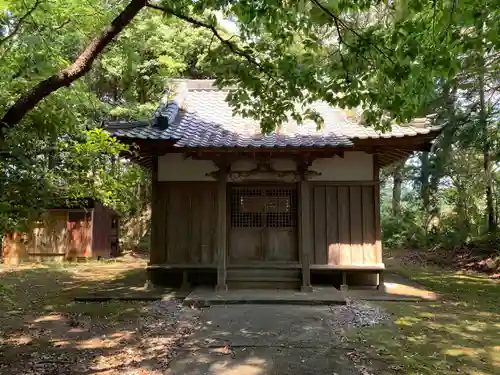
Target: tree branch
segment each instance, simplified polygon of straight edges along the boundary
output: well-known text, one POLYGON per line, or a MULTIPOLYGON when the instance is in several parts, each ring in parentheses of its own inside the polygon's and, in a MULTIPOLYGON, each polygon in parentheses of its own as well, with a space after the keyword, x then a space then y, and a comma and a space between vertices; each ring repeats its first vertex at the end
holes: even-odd
POLYGON ((72 19, 68 18, 66 20, 61 23, 61 24, 54 28, 54 30, 58 31, 71 22, 71 20, 72 19))
POLYGON ((223 38, 220 34, 216 27, 187 15, 181 13, 165 5, 161 6, 147 2, 146 6, 150 8, 155 9, 174 16, 187 22, 193 25, 205 28, 211 31, 216 38, 223 44, 227 46, 231 52, 244 58, 250 63, 258 67, 261 72, 266 72, 266 70, 261 63, 260 63, 250 54, 244 51, 233 43, 228 39, 223 38))
MULTIPOLYGON (((346 76, 346 81, 349 81, 350 79, 349 75, 349 71, 346 64, 341 50, 341 46, 339 46, 339 53, 341 60, 346 76)), ((334 19, 335 25, 336 27, 339 40, 340 44, 345 44, 342 37, 341 32, 338 21, 335 17, 334 19)))
POLYGON ((35 107, 46 97, 62 87, 69 86, 75 81, 87 73, 95 60, 111 42, 133 19, 138 13, 142 9, 146 6, 146 0, 131 0, 127 7, 122 11, 100 35, 91 41, 71 65, 52 76, 40 82, 30 90, 23 95, 9 108, 0 121, 2 129, 19 123, 27 113, 35 107))
POLYGON ((396 65, 393 59, 388 55, 379 47, 364 37, 354 29, 349 26, 339 17, 323 5, 317 0, 311 0, 316 6, 320 8, 323 12, 329 16, 337 23, 346 29, 350 31, 359 38, 372 46, 380 53, 389 60, 392 64, 396 65))
POLYGON ((456 0, 453 0, 452 4, 452 8, 451 9, 449 22, 444 32, 444 37, 446 37, 448 33, 450 27, 452 23, 454 15, 456 4, 456 0))
POLYGON ((16 35, 24 21, 34 12, 39 5, 40 4, 40 0, 36 0, 34 4, 19 20, 16 24, 12 32, 7 35, 7 36, 0 40, 0 46, 1 46, 15 35, 16 35))

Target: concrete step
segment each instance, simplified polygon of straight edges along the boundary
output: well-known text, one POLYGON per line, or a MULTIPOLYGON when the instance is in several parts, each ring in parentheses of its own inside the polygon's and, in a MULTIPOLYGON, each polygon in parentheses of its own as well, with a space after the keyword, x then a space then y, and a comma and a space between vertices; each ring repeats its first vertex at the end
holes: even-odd
POLYGON ((229 288, 227 292, 222 293, 216 291, 212 288, 197 288, 182 302, 186 306, 191 306, 206 307, 216 305, 253 304, 264 305, 274 305, 278 304, 287 305, 329 305, 336 304, 345 305, 346 303, 344 295, 334 288, 325 288, 306 293, 300 292, 300 289, 278 290, 269 288, 245 290, 245 288, 233 289, 229 288))

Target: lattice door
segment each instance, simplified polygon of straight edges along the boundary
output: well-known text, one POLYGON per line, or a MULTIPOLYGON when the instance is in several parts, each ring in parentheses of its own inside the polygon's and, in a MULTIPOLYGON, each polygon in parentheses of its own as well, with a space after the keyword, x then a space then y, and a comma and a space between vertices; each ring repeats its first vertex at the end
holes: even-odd
POLYGON ((243 187, 239 186, 231 188, 230 199, 230 221, 231 225, 230 246, 230 261, 236 262, 255 261, 298 261, 296 232, 297 222, 297 201, 296 190, 294 186, 279 187, 273 186, 243 187))

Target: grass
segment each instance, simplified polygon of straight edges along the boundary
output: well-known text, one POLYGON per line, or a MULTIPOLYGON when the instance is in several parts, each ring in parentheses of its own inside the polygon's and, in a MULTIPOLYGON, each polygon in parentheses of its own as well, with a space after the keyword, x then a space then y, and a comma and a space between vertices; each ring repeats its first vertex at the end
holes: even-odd
POLYGON ((353 340, 357 348, 367 360, 380 365, 381 373, 392 374, 425 374, 442 375, 451 374, 492 375, 500 373, 500 283, 481 275, 456 273, 450 271, 411 269, 405 269, 401 272, 411 279, 441 294, 441 300, 434 302, 404 303, 381 303, 393 315, 394 323, 375 327, 354 333, 353 340))
POLYGON ((89 294, 116 290, 116 293, 123 293, 132 288, 139 288, 144 285, 146 274, 143 263, 139 262, 128 264, 124 267, 119 264, 90 262, 71 264, 34 264, 12 268, 0 265, 0 311, 5 312, 0 319, 2 334, 17 329, 26 321, 26 316, 37 317, 50 313, 71 313, 95 318, 124 319, 132 317, 139 312, 143 304, 130 302, 116 301, 97 303, 83 303, 73 301, 74 297, 89 294))

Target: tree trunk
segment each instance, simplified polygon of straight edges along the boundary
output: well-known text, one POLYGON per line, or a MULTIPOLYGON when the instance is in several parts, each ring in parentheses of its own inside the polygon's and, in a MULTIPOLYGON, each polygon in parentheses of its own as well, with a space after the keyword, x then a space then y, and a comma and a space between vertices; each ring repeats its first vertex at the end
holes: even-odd
MULTIPOLYGON (((494 233, 497 227, 496 222, 495 210, 493 196, 493 187, 492 176, 490 143, 487 139, 484 144, 483 155, 483 167, 485 175, 486 191, 486 199, 488 223, 488 233, 494 233)), ((487 128, 485 132, 487 133, 487 128)))
POLYGON ((477 22, 476 29, 478 37, 477 39, 479 43, 477 59, 478 77, 479 105, 479 128, 482 132, 482 139, 483 145, 482 149, 483 157, 483 167, 485 179, 486 206, 487 210, 487 230, 490 235, 496 231, 496 223, 493 196, 492 169, 491 160, 491 146, 488 128, 488 121, 486 109, 485 92, 485 79, 486 73, 484 39, 484 18, 482 14, 480 14, 477 22))
POLYGON ((429 162, 429 152, 425 151, 420 155, 421 166, 420 171, 420 178, 419 176, 420 184, 420 193, 424 208, 425 212, 430 212, 430 197, 431 193, 430 184, 429 177, 430 179, 429 162))
POLYGON ((457 187, 456 211, 458 215, 459 225, 460 230, 465 236, 470 233, 471 229, 470 226, 470 222, 468 212, 468 206, 466 201, 466 197, 463 196, 467 194, 466 189, 459 184, 455 184, 457 187))
POLYGON ((406 159, 396 164, 393 173, 393 178, 392 201, 392 212, 395 216, 400 214, 401 210, 401 196, 403 177, 403 170, 406 159))
POLYGON ((435 216, 440 216, 440 205, 436 203, 435 197, 440 185, 441 181, 445 176, 447 167, 449 165, 453 150, 452 146, 455 141, 455 134, 457 123, 455 113, 455 106, 457 86, 456 82, 451 83, 447 82, 443 88, 443 99, 445 111, 444 118, 447 124, 434 150, 432 168, 429 172, 429 208, 431 213, 435 216))
POLYGON ((491 148, 488 129, 488 124, 486 111, 485 94, 484 69, 484 59, 481 55, 481 70, 479 76, 479 89, 480 111, 479 117, 480 121, 480 126, 483 132, 483 168, 485 176, 486 192, 487 220, 487 225, 488 233, 494 233, 496 230, 496 221, 494 204, 493 199, 492 165, 491 164, 491 148))
POLYGON ((496 225, 494 205, 493 198, 493 192, 491 172, 491 165, 489 147, 487 148, 485 145, 484 156, 484 168, 486 176, 486 199, 487 203, 488 223, 488 232, 493 234, 496 230, 496 225))
POLYGON ((89 71, 93 63, 106 47, 132 20, 137 15, 140 10, 146 6, 147 0, 131 0, 127 7, 122 11, 100 35, 91 41, 71 65, 39 83, 23 95, 9 108, 0 121, 2 129, 18 124, 28 112, 34 108, 46 97, 55 91, 70 84, 84 75, 89 71))

